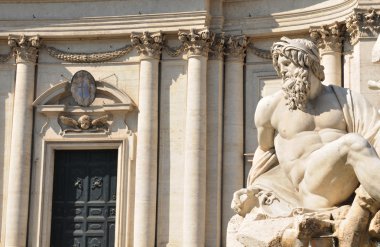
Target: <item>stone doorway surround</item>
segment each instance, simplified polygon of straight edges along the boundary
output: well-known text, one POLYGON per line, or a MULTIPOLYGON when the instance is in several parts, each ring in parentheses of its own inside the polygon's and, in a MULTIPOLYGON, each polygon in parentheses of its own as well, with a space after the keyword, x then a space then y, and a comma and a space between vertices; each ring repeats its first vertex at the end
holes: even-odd
POLYGON ((131 241, 133 221, 135 153, 136 139, 134 131, 127 124, 133 125, 137 116, 129 113, 136 108, 134 103, 128 95, 110 84, 103 82, 96 82, 97 91, 95 101, 87 107, 72 104, 72 99, 69 82, 62 82, 55 85, 36 99, 33 105, 36 109, 35 117, 33 159, 31 180, 28 230, 28 247, 50 247, 54 168, 54 150, 87 150, 118 149, 117 167, 118 181, 117 179, 115 247, 128 246, 131 241), (77 119, 86 114, 91 119, 96 119, 102 116, 107 116, 106 128, 98 128, 94 125, 92 131, 80 128, 75 131, 67 131, 60 121, 60 116, 68 116, 72 119, 77 119))

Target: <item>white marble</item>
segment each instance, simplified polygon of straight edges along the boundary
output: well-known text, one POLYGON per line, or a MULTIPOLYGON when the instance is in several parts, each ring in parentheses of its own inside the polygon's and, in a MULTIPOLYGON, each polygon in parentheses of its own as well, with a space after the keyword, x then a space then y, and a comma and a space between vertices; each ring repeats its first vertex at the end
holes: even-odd
POLYGON ((284 37, 272 47, 273 65, 282 79, 282 91, 261 99, 256 109, 255 122, 258 133, 258 145, 252 161, 252 167, 248 176, 247 187, 235 192, 231 207, 240 215, 246 218, 236 234, 237 241, 248 246, 259 246, 280 241, 283 246, 307 246, 313 236, 320 236, 326 234, 337 234, 341 246, 362 246, 369 241, 367 226, 369 221, 368 216, 377 212, 380 208, 380 191, 376 185, 380 178, 376 171, 380 169, 380 160, 378 156, 380 149, 378 142, 380 126, 379 122, 380 116, 376 109, 368 103, 363 96, 337 86, 325 86, 321 82, 324 78, 323 68, 320 64, 318 49, 314 43, 304 39, 289 39, 284 37), (327 218, 342 223, 332 230, 330 221, 320 218, 321 214, 307 214, 314 212, 325 213, 345 202, 355 191, 356 197, 348 212, 341 207, 342 212, 335 217, 333 212, 327 214, 327 218), (247 232, 262 228, 257 223, 265 218, 263 228, 268 227, 264 234, 255 235, 247 232), (275 230, 269 219, 275 219, 284 224, 280 229, 275 230), (247 226, 245 222, 249 219, 254 221, 247 226), (287 221, 293 222, 291 227, 287 221))

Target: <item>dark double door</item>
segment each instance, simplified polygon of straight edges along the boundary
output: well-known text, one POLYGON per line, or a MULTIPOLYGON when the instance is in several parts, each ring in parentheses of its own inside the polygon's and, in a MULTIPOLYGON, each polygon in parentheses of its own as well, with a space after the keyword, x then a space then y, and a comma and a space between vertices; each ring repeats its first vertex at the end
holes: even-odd
POLYGON ((51 247, 113 247, 115 236, 116 199, 117 177, 117 150, 56 150, 55 155, 54 184, 53 193, 53 204, 51 230, 51 247))

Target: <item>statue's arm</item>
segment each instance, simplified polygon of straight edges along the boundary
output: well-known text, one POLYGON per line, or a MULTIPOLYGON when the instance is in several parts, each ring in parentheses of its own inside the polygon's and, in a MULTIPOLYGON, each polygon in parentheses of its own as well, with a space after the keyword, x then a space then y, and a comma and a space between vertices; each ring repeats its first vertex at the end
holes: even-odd
POLYGON ((258 147, 255 153, 261 151, 265 152, 269 150, 274 148, 274 143, 275 129, 272 125, 271 121, 273 113, 275 106, 274 102, 275 100, 274 96, 268 96, 270 97, 265 97, 261 100, 260 100, 258 105, 256 109, 255 118, 255 124, 257 128, 258 147))
POLYGON ((256 202, 255 195, 257 189, 249 186, 252 182, 266 170, 265 167, 258 167, 258 164, 262 163, 262 159, 268 151, 274 148, 274 143, 275 129, 271 123, 272 114, 274 110, 276 102, 275 94, 274 96, 265 97, 261 99, 256 109, 255 118, 255 124, 257 128, 258 134, 258 146, 255 152, 252 163, 252 167, 249 173, 248 178, 247 188, 243 188, 239 190, 234 193, 232 202, 231 207, 235 212, 244 217, 254 206, 256 202))

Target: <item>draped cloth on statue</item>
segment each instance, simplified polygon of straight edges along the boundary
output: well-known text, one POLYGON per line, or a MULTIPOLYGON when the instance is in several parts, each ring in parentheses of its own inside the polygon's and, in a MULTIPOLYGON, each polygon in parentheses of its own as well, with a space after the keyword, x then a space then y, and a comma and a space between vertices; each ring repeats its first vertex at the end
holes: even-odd
MULTIPOLYGON (((303 208, 302 202, 298 197, 298 193, 286 174, 279 164, 274 148, 270 150, 262 153, 259 159, 255 158, 257 164, 253 164, 248 176, 247 187, 255 193, 257 202, 254 203, 256 208, 260 208, 260 212, 271 217, 280 217, 289 216, 298 208, 303 208)), ((366 139, 375 149, 379 154, 380 148, 380 116, 377 110, 372 106, 368 102, 363 96, 347 89, 330 85, 331 90, 336 96, 344 116, 348 133, 357 133, 366 139)))

